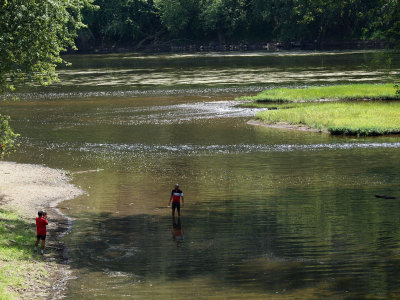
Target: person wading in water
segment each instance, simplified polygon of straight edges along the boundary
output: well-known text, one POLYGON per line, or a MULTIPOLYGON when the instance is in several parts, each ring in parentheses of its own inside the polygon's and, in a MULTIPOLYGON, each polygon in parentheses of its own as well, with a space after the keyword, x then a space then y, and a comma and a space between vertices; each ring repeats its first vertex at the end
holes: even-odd
POLYGON ((181 215, 180 213, 181 203, 181 198, 182 200, 182 208, 184 205, 184 198, 183 193, 179 188, 179 184, 175 184, 175 188, 172 190, 171 195, 168 206, 170 206, 172 200, 172 216, 175 217, 175 208, 178 212, 178 217, 182 216, 181 215))

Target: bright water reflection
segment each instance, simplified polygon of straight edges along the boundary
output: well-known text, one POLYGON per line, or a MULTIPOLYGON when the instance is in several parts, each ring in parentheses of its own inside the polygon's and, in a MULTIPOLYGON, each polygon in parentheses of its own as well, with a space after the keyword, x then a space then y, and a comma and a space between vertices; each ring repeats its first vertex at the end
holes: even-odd
MULTIPOLYGON (((71 265, 77 278, 70 282, 67 299, 97 299, 148 298, 152 299, 229 298, 319 299, 323 297, 336 298, 400 298, 400 203, 398 199, 377 199, 373 194, 385 194, 398 196, 400 141, 399 136, 366 138, 346 138, 324 134, 253 127, 245 123, 256 111, 234 107, 231 100, 238 94, 217 85, 211 89, 210 98, 204 96, 207 92, 196 94, 190 82, 185 90, 170 96, 168 83, 160 87, 159 94, 145 97, 92 97, 97 91, 75 82, 82 98, 62 98, 70 87, 59 87, 60 93, 47 99, 6 104, 2 109, 13 116, 15 128, 24 135, 22 149, 10 158, 22 162, 44 163, 53 167, 66 168, 88 194, 60 205, 63 211, 76 219, 71 233, 65 238, 70 250, 71 265), (179 243, 173 238, 177 231, 167 207, 170 191, 174 182, 179 182, 185 194, 186 203, 180 225, 184 235, 184 241, 179 243), (81 172, 99 168, 103 171, 81 172)), ((82 82, 96 80, 82 71, 87 67, 108 62, 152 67, 158 58, 165 63, 193 69, 195 79, 198 65, 212 69, 224 68, 234 62, 238 65, 246 64, 245 58, 216 57, 212 63, 198 57, 165 57, 135 58, 113 55, 85 59, 75 69, 82 82)), ((359 71, 373 53, 324 55, 324 61, 332 62, 328 68, 338 73, 359 71)), ((316 55, 255 57, 254 68, 266 61, 289 68, 314 68, 316 55)), ((387 81, 386 75, 375 75, 374 81, 387 81)), ((109 92, 119 91, 124 87, 122 82, 109 92)), ((297 78, 294 84, 304 84, 303 78, 297 78)), ((244 88, 253 89, 252 82, 248 81, 244 88)), ((102 85, 101 90, 107 93, 108 89, 102 85)))
POLYGON ((201 95, 254 93, 266 88, 281 86, 299 86, 320 85, 336 83, 363 82, 392 82, 398 72, 400 67, 398 55, 387 52, 352 52, 296 52, 260 53, 249 54, 243 53, 211 54, 169 55, 147 55, 129 54, 107 55, 85 55, 65 57, 72 62, 72 67, 60 71, 60 83, 42 90, 32 89, 21 97, 38 98, 92 97, 166 95, 170 94, 201 95))

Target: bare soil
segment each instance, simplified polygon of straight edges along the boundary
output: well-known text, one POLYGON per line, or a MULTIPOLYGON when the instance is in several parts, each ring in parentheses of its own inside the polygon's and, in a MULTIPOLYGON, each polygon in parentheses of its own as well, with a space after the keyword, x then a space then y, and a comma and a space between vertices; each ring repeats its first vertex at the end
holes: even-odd
MULTIPOLYGON (((57 299, 62 298, 62 294, 66 287, 67 281, 71 278, 65 246, 60 238, 67 233, 71 225, 71 219, 60 213, 56 206, 61 201, 72 199, 82 194, 82 190, 69 183, 70 179, 67 175, 65 171, 50 168, 38 165, 22 164, 0 161, 0 207, 7 208, 19 212, 22 218, 28 221, 33 229, 36 230, 35 223, 35 219, 39 210, 47 211, 49 224, 48 229, 45 254, 42 259, 44 263, 38 262, 46 271, 47 275, 43 278, 37 278, 37 273, 33 271, 31 276, 27 276, 27 286, 14 292, 20 293, 21 299, 57 299)), ((27 245, 27 247, 32 247, 33 252, 33 245, 27 245)))
POLYGON ((280 123, 268 124, 262 121, 258 120, 251 120, 246 123, 250 125, 261 126, 271 128, 281 129, 296 130, 302 131, 317 132, 329 133, 327 130, 323 129, 321 130, 302 125, 297 125, 281 122, 280 123))

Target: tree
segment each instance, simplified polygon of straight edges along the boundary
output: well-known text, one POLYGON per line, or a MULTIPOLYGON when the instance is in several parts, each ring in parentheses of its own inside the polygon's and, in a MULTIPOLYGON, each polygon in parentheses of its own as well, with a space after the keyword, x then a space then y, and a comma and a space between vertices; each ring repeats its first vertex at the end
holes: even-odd
POLYGON ((320 41, 331 39, 338 40, 360 38, 362 34, 362 29, 369 23, 369 12, 377 6, 377 0, 295 0, 294 12, 298 17, 298 24, 307 24, 308 30, 308 38, 320 41))
POLYGON ((220 43, 224 43, 226 38, 232 39, 239 28, 246 28, 247 13, 247 9, 249 5, 249 1, 243 0, 202 0, 202 9, 200 17, 204 25, 204 31, 209 33, 212 32, 216 32, 220 43))
MULTIPOLYGON (((60 57, 60 53, 68 48, 75 48, 74 40, 78 29, 83 27, 81 10, 85 7, 92 7, 92 0, 72 0, 68 1, 62 0, 0 0, 0 96, 4 97, 6 93, 14 90, 20 86, 32 81, 45 85, 57 80, 56 65, 66 62, 60 57)), ((3 151, 10 151, 13 145, 10 141, 15 137, 8 125, 8 117, 2 115, 0 131, 0 141, 3 151)))
POLYGON ((378 4, 375 8, 370 10, 369 19, 373 20, 365 28, 365 35, 376 39, 386 39, 390 41, 395 44, 396 48, 400 48, 400 2, 391 0, 380 0, 378 4))
POLYGON ((155 0, 155 6, 158 11, 159 17, 161 22, 167 29, 170 33, 171 37, 175 38, 195 40, 201 36, 200 31, 199 17, 200 9, 200 1, 196 0, 155 0))
POLYGON ((81 11, 83 7, 90 7, 92 0, 76 0, 68 1, 58 0, 54 1, 42 0, 12 0, 4 3, 0 10, 0 92, 12 90, 19 85, 33 80, 41 84, 48 84, 58 79, 55 70, 57 64, 65 63, 60 57, 60 53, 70 47, 75 48, 74 39, 78 29, 83 27, 81 11))
POLYGON ((80 42, 84 43, 85 37, 92 37, 97 45, 106 45, 112 46, 131 45, 135 42, 139 42, 145 39, 150 39, 156 35, 156 33, 160 31, 161 25, 153 0, 96 0, 93 2, 101 8, 95 11, 90 9, 84 9, 84 20, 88 25, 88 29, 80 32, 80 42))
POLYGON ((10 152, 15 146, 15 140, 19 135, 13 132, 8 122, 10 118, 9 116, 4 116, 0 114, 0 157, 4 156, 4 154, 10 152))

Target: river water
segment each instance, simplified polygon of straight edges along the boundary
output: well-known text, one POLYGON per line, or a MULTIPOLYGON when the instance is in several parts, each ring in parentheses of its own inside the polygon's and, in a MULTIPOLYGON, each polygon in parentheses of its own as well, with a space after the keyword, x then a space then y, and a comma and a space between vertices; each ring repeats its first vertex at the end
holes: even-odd
POLYGON ((334 136, 326 134, 254 127, 246 124, 257 110, 236 107, 235 97, 278 86, 303 86, 355 82, 390 82, 400 70, 398 54, 366 52, 197 54, 189 55, 87 55, 66 57, 73 63, 71 68, 60 70, 60 83, 44 88, 30 88, 23 91, 19 102, 2 104, 2 112, 12 115, 14 128, 22 134, 20 150, 7 159, 20 162, 44 164, 69 171, 77 185, 86 191, 85 195, 58 205, 63 212, 75 219, 71 233, 64 238, 69 250, 70 263, 76 279, 70 281, 66 294, 67 299, 186 299, 191 298, 314 299, 400 298, 400 199, 378 199, 375 193, 400 197, 399 182, 400 138, 396 136, 363 138, 334 136), (186 196, 181 220, 171 218, 168 202, 173 185, 178 182, 186 196))

